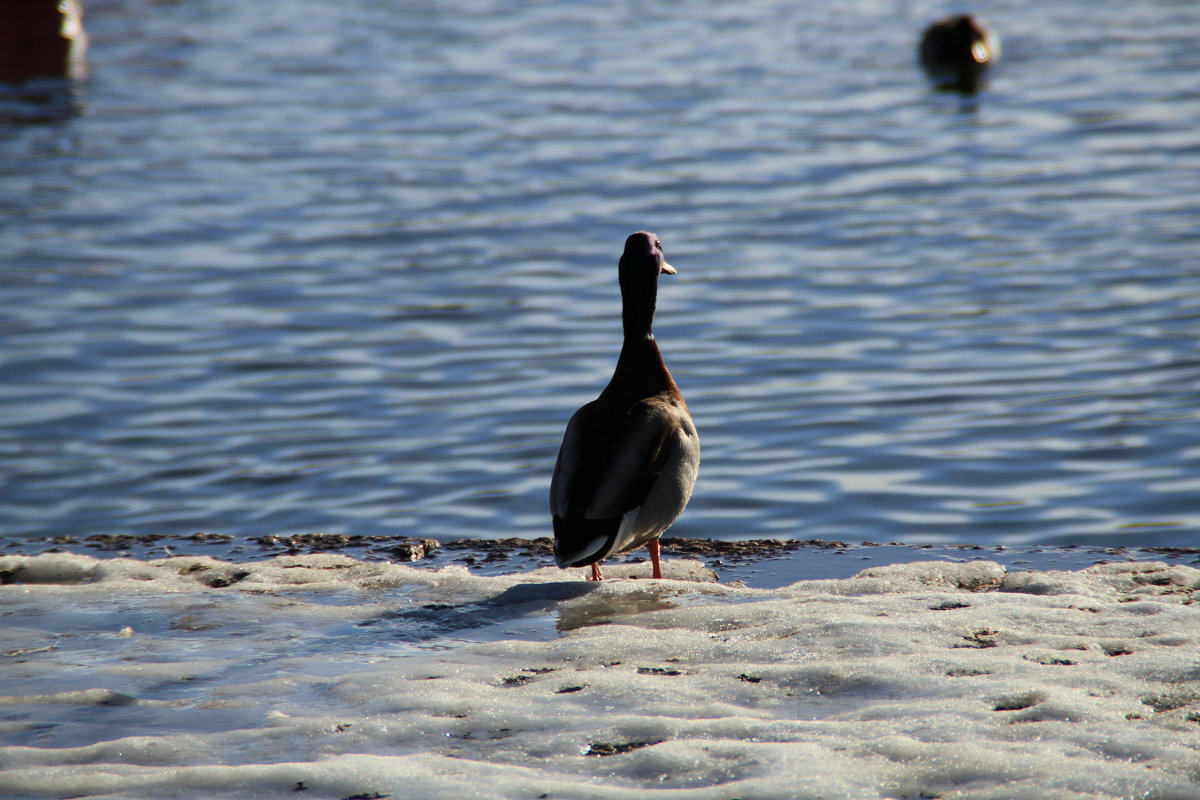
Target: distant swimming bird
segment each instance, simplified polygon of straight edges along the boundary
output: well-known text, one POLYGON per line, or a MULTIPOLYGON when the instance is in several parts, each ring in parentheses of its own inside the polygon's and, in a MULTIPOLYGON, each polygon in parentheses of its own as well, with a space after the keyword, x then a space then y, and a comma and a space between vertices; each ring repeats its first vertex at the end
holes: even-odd
POLYGON ((981 85, 989 68, 996 62, 1000 53, 999 37, 991 32, 983 21, 969 14, 959 14, 936 21, 925 29, 919 47, 919 56, 922 67, 938 87, 968 92, 976 91, 981 85))
POLYGON ((659 274, 677 273, 666 260, 658 236, 642 230, 628 237, 619 265, 624 340, 614 374, 599 398, 581 407, 569 421, 554 470, 550 490, 556 564, 563 568, 592 565, 591 580, 602 580, 600 561, 610 556, 646 545, 650 551, 653 578, 662 578, 658 538, 683 511, 693 491, 699 465, 700 447, 697 432, 679 389, 666 366, 651 330, 655 309, 659 274))

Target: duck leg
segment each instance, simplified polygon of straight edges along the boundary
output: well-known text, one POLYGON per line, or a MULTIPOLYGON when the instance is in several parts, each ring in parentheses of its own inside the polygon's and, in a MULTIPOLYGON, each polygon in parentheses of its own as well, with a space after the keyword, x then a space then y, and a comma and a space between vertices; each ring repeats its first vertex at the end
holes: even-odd
POLYGON ((595 581, 600 581, 604 579, 600 568, 599 562, 594 562, 591 566, 591 576, 588 580, 595 581))
POLYGON ((647 546, 652 562, 652 578, 658 579, 662 579, 663 575, 661 567, 660 554, 660 544, 658 539, 653 539, 647 546))

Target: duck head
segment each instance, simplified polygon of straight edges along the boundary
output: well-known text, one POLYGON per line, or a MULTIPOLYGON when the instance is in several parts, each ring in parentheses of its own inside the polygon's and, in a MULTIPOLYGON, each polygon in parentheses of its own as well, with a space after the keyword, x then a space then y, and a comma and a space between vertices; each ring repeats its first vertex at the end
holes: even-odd
POLYGON ((937 87, 971 93, 982 88, 989 68, 999 57, 999 38, 991 32, 983 21, 969 14, 959 14, 936 21, 925 30, 919 46, 919 58, 924 69, 937 87))
POLYGON ((676 274, 676 270, 666 260, 661 243, 656 234, 640 230, 626 239, 624 252, 619 261, 619 279, 623 303, 623 324, 626 337, 640 337, 650 335, 656 301, 658 277, 662 274, 676 274))

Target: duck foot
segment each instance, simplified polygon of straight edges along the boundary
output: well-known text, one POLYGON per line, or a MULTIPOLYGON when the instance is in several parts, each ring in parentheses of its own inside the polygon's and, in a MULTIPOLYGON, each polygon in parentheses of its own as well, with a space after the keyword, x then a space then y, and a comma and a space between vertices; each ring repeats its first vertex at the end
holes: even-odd
POLYGON ((647 546, 652 562, 652 578, 657 579, 663 579, 660 557, 660 543, 658 539, 653 539, 647 546))

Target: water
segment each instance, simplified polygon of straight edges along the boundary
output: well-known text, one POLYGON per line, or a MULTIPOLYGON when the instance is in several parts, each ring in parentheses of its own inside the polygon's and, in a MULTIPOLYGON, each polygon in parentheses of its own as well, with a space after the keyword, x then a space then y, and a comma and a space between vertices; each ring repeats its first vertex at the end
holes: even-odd
POLYGON ((219 533, 244 538, 315 531, 437 538, 547 535, 546 487, 567 417, 605 384, 620 346, 615 262, 625 235, 642 227, 658 232, 679 275, 663 282, 655 331, 702 433, 702 477, 675 535, 726 539, 773 536, 912 543, 1194 545, 1200 517, 1197 213, 1200 197, 1199 7, 1190 2, 1002 2, 985 9, 1004 39, 1004 58, 990 88, 974 99, 930 91, 912 61, 920 27, 944 8, 929 2, 641 4, 318 2, 267 4, 95 0, 86 4, 90 78, 79 84, 0 89, 0 534, 9 549, 36 550, 58 535, 219 533))

